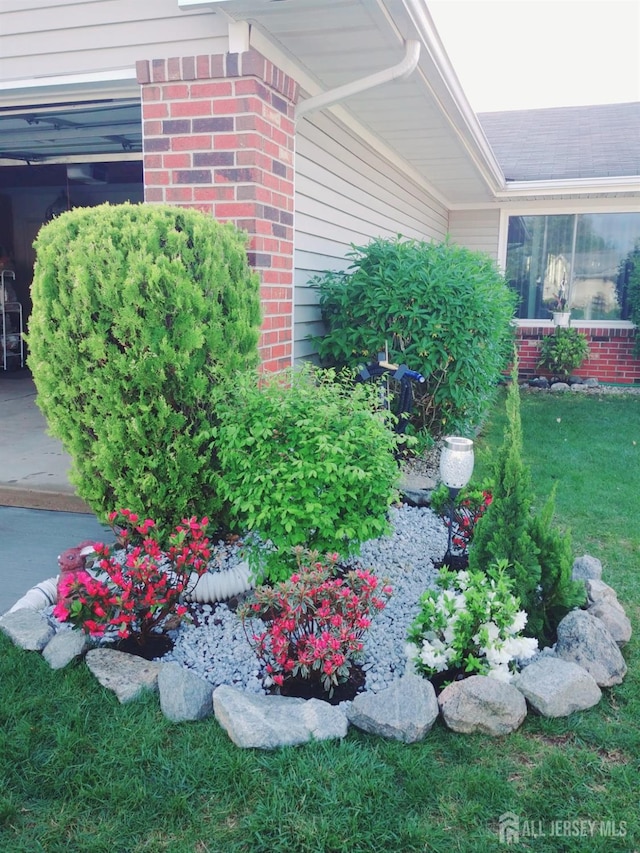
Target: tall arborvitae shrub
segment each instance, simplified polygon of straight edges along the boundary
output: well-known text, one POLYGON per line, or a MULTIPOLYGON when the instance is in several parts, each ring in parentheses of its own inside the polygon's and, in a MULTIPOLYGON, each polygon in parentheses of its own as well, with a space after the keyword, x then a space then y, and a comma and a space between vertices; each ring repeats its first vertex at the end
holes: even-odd
POLYGON ((413 414, 413 426, 434 436, 447 432, 464 433, 482 420, 514 347, 512 324, 516 299, 491 256, 446 242, 430 243, 412 240, 379 238, 364 246, 353 247, 347 272, 327 272, 311 281, 319 291, 321 309, 327 328, 326 336, 315 339, 323 364, 352 367, 369 362, 388 345, 390 362, 402 363, 426 376, 425 384, 416 387, 416 403, 413 414))
POLYGON ((571 609, 583 605, 586 597, 584 582, 573 580, 572 575, 573 560, 571 546, 571 536, 567 533, 563 534, 553 526, 553 517, 555 506, 555 494, 552 494, 538 515, 532 518, 530 524, 530 535, 538 551, 538 558, 541 568, 540 588, 538 592, 539 606, 542 618, 542 626, 538 637, 542 645, 552 645, 557 639, 557 625, 571 609))
POLYGON ((529 615, 525 633, 530 636, 538 636, 542 627, 542 621, 537 604, 537 590, 540 583, 541 571, 537 556, 538 552, 529 532, 531 515, 532 495, 529 469, 522 460, 522 431, 520 413, 520 401, 518 384, 512 379, 506 397, 507 423, 503 442, 496 459, 493 478, 493 500, 476 526, 474 537, 469 553, 470 568, 485 570, 499 560, 506 560, 515 583, 514 592, 529 615))
POLYGON ((60 438, 73 460, 71 478, 83 500, 100 516, 123 506, 155 519, 164 532, 186 516, 216 515, 222 506, 215 489, 216 389, 220 381, 258 363, 257 343, 260 318, 258 278, 248 267, 244 236, 231 225, 223 225, 198 212, 175 207, 127 204, 70 210, 43 227, 38 236, 28 340, 30 352, 28 361, 38 392, 37 401, 54 435, 60 438))
POLYGON ((537 638, 541 646, 553 644, 557 636, 557 625, 570 610, 584 603, 585 584, 572 580, 571 540, 569 534, 562 534, 553 527, 553 516, 555 503, 553 493, 538 514, 531 514, 533 496, 529 469, 522 460, 522 432, 516 359, 506 399, 507 422, 503 444, 498 454, 494 470, 493 501, 477 524, 469 555, 470 568, 486 570, 498 559, 507 560, 509 573, 514 579, 514 591, 529 616, 524 634, 537 638))

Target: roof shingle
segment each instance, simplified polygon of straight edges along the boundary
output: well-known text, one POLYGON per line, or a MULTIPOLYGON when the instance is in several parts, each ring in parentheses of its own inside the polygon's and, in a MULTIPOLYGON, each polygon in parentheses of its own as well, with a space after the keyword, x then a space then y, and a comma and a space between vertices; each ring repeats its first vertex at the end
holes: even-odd
POLYGON ((640 175, 640 103, 631 103, 480 113, 478 118, 508 181, 549 180, 572 178, 622 177, 640 175))

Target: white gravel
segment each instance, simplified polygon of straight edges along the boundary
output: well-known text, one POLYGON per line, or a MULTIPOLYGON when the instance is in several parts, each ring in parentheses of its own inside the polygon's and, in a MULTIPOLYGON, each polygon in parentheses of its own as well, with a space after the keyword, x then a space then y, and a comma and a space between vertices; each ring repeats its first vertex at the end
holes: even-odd
MULTIPOLYGON (((389 515, 392 531, 389 535, 364 543, 359 557, 353 564, 372 570, 378 577, 391 585, 393 593, 384 610, 375 614, 371 626, 365 635, 363 666, 367 674, 365 690, 378 691, 388 686, 406 670, 405 646, 407 630, 417 612, 420 595, 435 582, 434 563, 442 559, 447 545, 447 529, 441 518, 428 508, 415 508, 404 505, 391 509, 389 515)), ((198 625, 183 623, 176 633, 174 650, 162 659, 173 660, 190 669, 212 685, 229 684, 256 693, 264 693, 260 663, 246 640, 240 619, 224 604, 198 606, 198 625)))

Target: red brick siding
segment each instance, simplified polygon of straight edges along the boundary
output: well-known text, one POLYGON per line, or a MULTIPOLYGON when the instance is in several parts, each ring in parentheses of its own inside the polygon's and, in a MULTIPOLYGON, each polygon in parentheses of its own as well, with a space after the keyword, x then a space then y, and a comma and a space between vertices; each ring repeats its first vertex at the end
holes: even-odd
MULTIPOLYGON (((633 357, 633 350, 638 329, 620 328, 582 328, 576 327, 587 335, 590 351, 589 358, 575 374, 584 378, 595 377, 602 383, 640 384, 640 359, 633 357)), ((519 361, 519 373, 522 378, 529 378, 546 374, 537 366, 541 338, 553 332, 553 328, 547 325, 536 327, 518 327, 517 334, 519 361)))
POLYGON ((198 208, 221 221, 231 221, 249 234, 248 254, 250 262, 260 276, 263 323, 259 345, 263 371, 278 371, 293 364, 293 288, 294 108, 298 93, 297 83, 252 49, 246 53, 151 60, 137 63, 138 81, 142 87, 145 200, 198 208))

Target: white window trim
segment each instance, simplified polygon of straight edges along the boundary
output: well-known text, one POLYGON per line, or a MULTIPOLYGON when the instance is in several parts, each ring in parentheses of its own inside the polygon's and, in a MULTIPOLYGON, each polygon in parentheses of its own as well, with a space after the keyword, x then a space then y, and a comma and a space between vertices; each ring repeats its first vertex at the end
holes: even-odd
MULTIPOLYGON (((509 217, 516 216, 567 215, 597 213, 638 213, 638 205, 637 201, 624 200, 624 203, 612 205, 610 199, 601 199, 597 201, 589 200, 588 204, 581 204, 574 200, 561 204, 551 205, 547 202, 539 202, 535 207, 531 205, 501 208, 500 213, 498 249, 498 266, 504 274, 506 267, 507 244, 509 217)), ((626 329, 635 329, 635 324, 628 320, 574 320, 572 326, 587 329, 595 328, 626 329)), ((513 323, 520 328, 530 328, 544 326, 553 326, 552 320, 545 318, 514 318, 513 323)))

